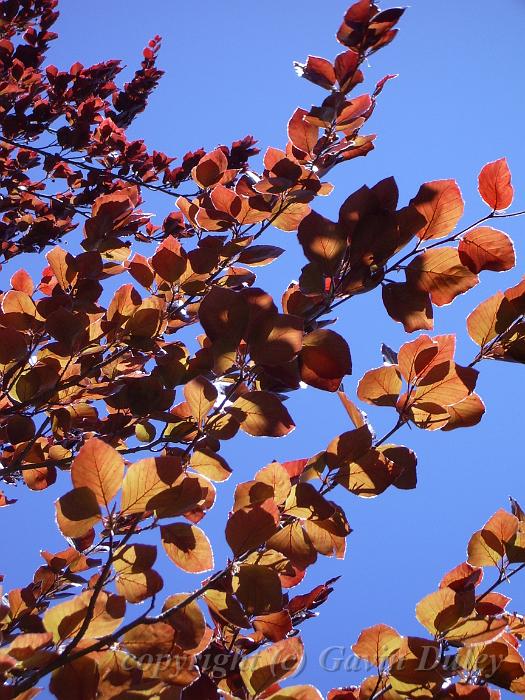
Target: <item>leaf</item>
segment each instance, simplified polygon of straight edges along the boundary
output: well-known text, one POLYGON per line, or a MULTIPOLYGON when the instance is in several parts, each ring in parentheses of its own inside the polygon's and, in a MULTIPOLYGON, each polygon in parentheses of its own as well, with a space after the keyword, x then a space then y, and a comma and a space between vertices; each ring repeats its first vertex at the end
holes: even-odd
POLYGON ((273 462, 258 471, 255 476, 255 481, 266 484, 271 487, 276 503, 281 504, 285 501, 289 494, 291 489, 291 481, 287 471, 282 465, 277 462, 273 462))
POLYGON ((326 450, 325 457, 327 465, 331 468, 336 468, 347 462, 352 462, 366 454, 372 446, 373 435, 370 429, 369 425, 365 424, 359 428, 343 433, 332 440, 326 450))
MULTIPOLYGON (((288 232, 297 230, 301 223, 311 212, 309 205, 301 202, 296 202, 286 206, 281 213, 280 213, 272 219, 272 225, 277 229, 288 232)), ((280 208, 280 204, 276 206, 280 208)))
POLYGON ((247 392, 238 398, 228 410, 238 422, 242 430, 251 436, 259 436, 282 437, 291 432, 295 427, 293 420, 277 395, 269 392, 256 390, 247 392))
POLYGON ((225 623, 240 628, 251 628, 251 624, 249 620, 246 616, 240 605, 231 593, 210 588, 202 595, 208 606, 215 616, 225 623))
POLYGON ((250 333, 248 341, 251 358, 258 364, 273 366, 291 362, 300 351, 303 343, 304 323, 303 319, 292 314, 265 314, 255 325, 250 333))
POLYGON ((190 460, 190 466, 197 472, 205 476, 213 481, 222 482, 227 480, 231 475, 232 471, 223 457, 212 450, 205 447, 193 450, 190 460))
POLYGON ((464 204, 459 186, 454 180, 440 180, 426 183, 421 186, 416 196, 411 200, 410 205, 414 206, 426 219, 426 223, 420 227, 416 234, 421 240, 438 239, 449 235, 455 228, 464 211, 464 204))
POLYGON ((304 649, 300 638, 296 637, 286 639, 271 645, 256 653, 242 659, 239 665, 240 675, 249 692, 256 696, 276 683, 292 675, 302 660, 304 649))
POLYGON ((159 574, 152 569, 157 555, 157 548, 153 545, 135 544, 133 545, 125 545, 116 550, 113 561, 113 565, 117 574, 116 585, 117 592, 126 598, 129 603, 139 603, 153 596, 163 588, 163 581, 159 574))
POLYGON ((208 337, 213 341, 225 336, 239 341, 245 330, 248 319, 248 306, 243 296, 235 291, 222 287, 214 286, 203 299, 199 307, 199 319, 208 337))
POLYGON ((75 268, 75 261, 72 255, 60 247, 57 246, 46 254, 46 258, 56 278, 59 285, 63 290, 67 291, 73 286, 77 279, 78 274, 75 268))
POLYGON ((444 587, 428 595, 419 602, 416 607, 416 616, 419 622, 433 635, 437 636, 453 627, 460 619, 468 616, 473 611, 475 599, 474 594, 459 593, 448 587, 444 587))
POLYGON ((500 271, 506 271, 512 269, 516 263, 516 256, 512 241, 507 234, 490 227, 478 227, 465 234, 459 243, 458 252, 462 264, 469 268, 472 273, 476 274, 483 270, 500 271))
POLYGON ((482 529, 475 533, 471 538, 468 545, 468 562, 474 566, 495 566, 499 567, 502 559, 505 554, 506 545, 512 541, 518 529, 519 522, 517 518, 501 509, 489 519, 482 529))
POLYGON ((473 341, 481 347, 485 346, 498 335, 507 330, 518 316, 517 312, 505 294, 501 292, 498 292, 488 299, 480 303, 471 313, 467 318, 467 329, 469 334, 473 341))
POLYGON ((445 638, 450 641, 467 645, 474 644, 479 644, 483 642, 489 642, 498 638, 504 633, 508 623, 506 619, 489 618, 474 614, 468 619, 460 621, 449 629, 446 633, 445 638))
POLYGON ((86 487, 80 487, 72 490, 59 498, 56 502, 56 518, 58 527, 64 536, 75 538, 82 537, 102 518, 96 496, 90 488, 86 487))
POLYGON ((247 615, 263 615, 280 611, 283 604, 281 584, 278 574, 268 566, 243 564, 239 568, 232 580, 233 592, 241 603, 247 615))
POLYGON ((155 272, 164 280, 170 283, 176 282, 181 278, 185 271, 187 266, 187 257, 178 240, 171 235, 169 235, 161 242, 151 260, 151 265, 155 272))
POLYGON ((312 154, 319 138, 319 129, 303 119, 308 113, 305 109, 297 108, 288 122, 288 136, 293 145, 307 154, 312 154))
POLYGON ((262 504, 240 509, 231 514, 226 525, 225 533, 227 542, 236 557, 263 544, 275 533, 279 520, 279 514, 274 502, 267 501, 262 504))
POLYGON ((129 467, 123 481, 121 509, 122 513, 137 513, 154 509, 154 498, 171 486, 182 473, 182 469, 178 460, 172 457, 159 457, 157 458, 147 458, 140 460, 129 467))
POLYGON ((355 460, 343 466, 337 473, 337 482, 356 495, 363 498, 372 498, 384 492, 394 481, 399 475, 394 463, 379 449, 374 448, 355 460))
POLYGON ((336 332, 326 329, 318 329, 304 336, 302 349, 299 355, 299 362, 301 378, 304 382, 318 389, 334 392, 339 390, 343 377, 352 373, 352 363, 350 350, 346 341, 336 332))
POLYGON ((483 402, 477 394, 473 393, 461 401, 446 408, 451 418, 442 429, 444 431, 449 431, 454 429, 472 427, 478 424, 481 420, 486 410, 483 402))
POLYGON ((184 396, 190 408, 192 415, 200 426, 208 414, 214 406, 218 396, 218 392, 215 386, 203 376, 199 376, 186 383, 184 387, 184 396))
POLYGON ((396 321, 402 323, 405 331, 410 333, 419 330, 432 330, 434 325, 433 320, 433 307, 428 292, 414 289, 406 283, 389 283, 382 286, 382 299, 388 314, 392 318, 396 321))
POLYGON ((455 336, 450 334, 432 337, 423 334, 416 339, 404 344, 400 349, 398 355, 399 368, 404 379, 410 385, 424 385, 433 384, 449 375, 454 362, 455 342, 455 336))
POLYGON ((32 296, 34 292, 34 284, 32 278, 26 270, 22 268, 15 272, 12 276, 10 280, 11 287, 15 290, 22 292, 28 295, 28 296, 32 296))
POLYGON ((177 523, 161 526, 161 537, 164 548, 168 556, 179 568, 190 573, 201 573, 213 569, 214 563, 212 549, 209 541, 204 532, 196 526, 183 523, 177 523))
POLYGON ((450 303, 459 295, 474 287, 479 281, 478 277, 461 262, 458 251, 451 247, 444 247, 429 250, 419 255, 410 262, 406 269, 407 282, 417 290, 429 293, 432 302, 438 306, 442 306, 450 303))
POLYGON ((73 697, 82 700, 90 700, 97 696, 99 687, 100 680, 99 669, 96 661, 93 657, 85 656, 74 660, 52 672, 49 689, 53 696, 59 700, 69 700, 73 697))
POLYGON ((220 182, 224 173, 228 166, 228 161, 223 151, 218 148, 206 154, 200 159, 198 164, 192 169, 192 177, 196 184, 203 188, 210 187, 220 182))
POLYGON ((260 633, 271 641, 276 642, 286 638, 293 628, 292 621, 289 612, 284 609, 278 612, 256 617, 253 620, 253 627, 255 631, 260 633))
POLYGON ((397 489, 410 490, 416 488, 417 484, 417 458, 414 452, 408 448, 404 446, 389 444, 383 444, 377 448, 388 460, 394 464, 397 474, 394 479, 393 484, 397 489))
MULTIPOLYGON (((46 630, 52 634, 54 642, 58 644, 75 635, 79 630, 86 616, 91 597, 93 593, 88 590, 75 597, 71 598, 48 609, 43 616, 43 623, 46 630)), ((125 600, 121 597, 101 591, 97 597, 91 621, 84 636, 85 639, 100 637, 113 632, 118 628, 125 614, 125 600)))
POLYGON ((280 247, 269 245, 251 245, 243 250, 238 257, 238 262, 250 266, 264 266, 269 264, 282 255, 285 251, 280 247))
POLYGON ((99 505, 108 507, 111 500, 115 497, 122 485, 124 474, 124 461, 118 451, 98 438, 93 437, 86 441, 73 461, 71 469, 71 477, 75 488, 87 487, 93 492, 99 505))
POLYGON ((397 365, 389 365, 367 371, 358 384, 357 394, 360 400, 373 405, 382 406, 395 406, 397 402, 402 386, 401 376, 397 365))
POLYGON ((322 270, 328 273, 335 272, 342 260, 347 247, 347 241, 346 234, 339 225, 313 211, 302 220, 298 229, 298 238, 307 259, 311 262, 317 263, 322 270))
POLYGON ((176 642, 178 646, 191 652, 199 646, 205 638, 207 628, 205 619, 197 600, 188 601, 190 594, 186 593, 180 593, 168 597, 164 602, 162 609, 164 613, 171 609, 171 613, 165 618, 174 629, 176 633, 176 642))
POLYGON ((484 165, 480 173, 478 180, 478 187, 480 195, 485 202, 492 210, 499 211, 507 209, 513 202, 514 191, 511 182, 511 174, 505 157, 484 165))
POLYGON ((356 643, 352 647, 354 654, 360 658, 368 661, 375 666, 379 667, 387 658, 400 648, 402 638, 395 629, 384 624, 380 624, 368 628, 362 631, 356 643))

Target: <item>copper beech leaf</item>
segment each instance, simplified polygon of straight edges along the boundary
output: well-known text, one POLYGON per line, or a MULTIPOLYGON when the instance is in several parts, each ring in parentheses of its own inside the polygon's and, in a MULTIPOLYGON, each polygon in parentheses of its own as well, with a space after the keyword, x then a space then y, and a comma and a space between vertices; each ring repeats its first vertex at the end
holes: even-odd
POLYGON ((448 587, 443 587, 427 596, 418 603, 416 607, 416 616, 419 622, 433 635, 439 635, 447 631, 456 625, 461 618, 465 618, 473 611, 475 599, 472 591, 471 594, 458 592, 448 587))
POLYGON ((287 435, 295 428, 295 424, 279 397, 275 394, 265 391, 256 390, 248 392, 236 399, 228 411, 237 421, 243 431, 253 436, 260 436, 281 437, 287 435))
POLYGON ((301 662, 304 651, 303 644, 299 637, 293 637, 273 644, 241 660, 239 668, 242 680, 251 694, 256 696, 276 683, 292 675, 301 662))
POLYGON ((254 362, 271 366, 282 364, 291 361, 301 350, 303 339, 303 329, 304 323, 302 318, 288 314, 267 314, 256 324, 250 334, 249 340, 250 354, 254 362))
POLYGON ((161 526, 161 537, 164 548, 168 556, 179 568, 190 573, 200 573, 212 569, 214 564, 212 549, 209 540, 203 531, 194 525, 183 523, 176 523, 161 526))
POLYGON ((411 200, 410 204, 415 207, 427 221, 417 232, 417 236, 422 240, 437 239, 449 235, 455 228, 464 211, 464 204, 459 186, 452 180, 440 180, 423 184, 415 197, 411 200))
POLYGON ((118 593, 131 603, 139 603, 153 596, 163 588, 163 581, 159 574, 152 567, 157 557, 157 550, 154 545, 138 544, 121 546, 115 553, 113 560, 113 564, 116 574, 116 588, 118 593))
POLYGON ((485 406, 482 400, 476 393, 472 393, 464 399, 459 402, 447 407, 450 418, 446 425, 441 430, 448 431, 459 428, 473 427, 480 422, 485 412, 485 406))
POLYGON ((279 612, 283 604, 281 584, 278 574, 272 568, 262 565, 242 564, 232 579, 232 586, 234 594, 241 603, 247 615, 262 615, 279 612))
POLYGON ((419 330, 432 330, 434 325, 433 320, 433 309, 430 297, 427 291, 421 291, 412 287, 406 283, 395 283, 385 284, 382 288, 382 294, 383 302, 387 311, 391 318, 403 324, 405 331, 410 333, 419 330))
POLYGON ((292 621, 289 612, 285 610, 258 616, 253 619, 253 626, 255 631, 260 633, 265 636, 268 640, 275 642, 280 641, 285 638, 293 630, 292 621))
POLYGON ((333 392, 339 390, 343 377, 352 373, 352 364, 350 350, 346 341, 336 332, 326 329, 318 329, 304 336, 303 341, 303 347, 299 355, 299 362, 301 378, 305 383, 316 388, 333 392))
POLYGON ((365 660, 378 667, 394 653, 401 645, 402 638, 395 629, 384 624, 380 624, 365 629, 361 633, 356 643, 352 645, 352 649, 355 655, 365 660))
MULTIPOLYGON (((75 597, 58 604, 48 609, 44 615, 43 622, 46 631, 52 634, 55 643, 60 643, 76 634, 80 628, 86 616, 93 592, 88 590, 75 597)), ((85 635, 85 639, 100 637, 113 632, 121 623, 125 613, 125 602, 123 597, 101 591, 96 600, 92 618, 85 635)))
POLYGON ((506 546, 512 541, 518 530, 519 522, 517 517, 501 509, 485 523, 484 527, 473 535, 470 540, 468 546, 468 562, 474 566, 500 566, 506 550, 506 546))
POLYGON ((129 514, 143 512, 149 509, 153 510, 155 506, 154 498, 171 486, 182 473, 182 469, 179 460, 172 457, 159 457, 157 458, 147 458, 140 460, 129 467, 123 481, 121 511, 129 514))
POLYGON ((467 328, 470 338, 482 348, 513 324, 518 316, 515 308, 511 302, 503 292, 498 292, 479 304, 467 317, 467 328))
POLYGON ((218 397, 218 391, 214 385, 209 380, 202 376, 198 376, 185 384, 184 389, 184 396, 193 416, 200 425, 212 409, 218 397))
POLYGON ((482 198, 491 209, 497 211, 506 209, 512 204, 514 192, 511 182, 511 174, 505 157, 484 165, 480 173, 478 180, 478 186, 479 192, 482 198))
POLYGON ((479 281, 478 276, 462 263, 458 251, 451 247, 442 247, 428 250, 414 258, 408 265, 406 269, 406 276, 407 282, 418 291, 428 293, 433 303, 439 306, 448 305, 459 295, 474 287, 479 281))
POLYGON ((315 212, 311 212, 308 216, 303 219, 299 226, 298 233, 298 239, 303 249, 305 255, 310 262, 317 263, 322 270, 327 273, 333 273, 337 268, 342 260, 347 247, 347 236, 340 226, 315 212))
POLYGON ((94 437, 86 441, 73 461, 71 469, 71 477, 75 488, 87 487, 95 494, 98 504, 107 507, 111 501, 116 495, 121 487, 124 475, 124 460, 117 450, 101 440, 94 437))
POLYGON ((401 376, 397 365, 390 365, 367 371, 358 384, 357 394, 359 399, 367 403, 379 406, 395 406, 399 396, 402 386, 401 376))
POLYGON ((279 513, 275 503, 272 499, 267 499, 263 503, 247 508, 242 508, 231 514, 226 525, 226 539, 233 553, 237 556, 263 544, 275 533, 279 520, 279 513))
POLYGON ((516 263, 516 257, 513 243, 507 234, 493 228, 484 226, 476 228, 465 234, 459 244, 458 251, 461 262, 474 274, 484 270, 497 271, 506 271, 512 269, 516 263))
POLYGON ((72 490, 59 498, 56 502, 56 518, 58 526, 63 535, 67 537, 77 538, 83 536, 96 524, 100 521, 101 517, 99 505, 95 494, 90 488, 83 486, 72 490))
POLYGON ((319 137, 319 128, 305 121, 304 117, 309 113, 301 108, 297 108, 288 122, 288 137, 295 147, 303 151, 307 154, 312 154, 319 137))

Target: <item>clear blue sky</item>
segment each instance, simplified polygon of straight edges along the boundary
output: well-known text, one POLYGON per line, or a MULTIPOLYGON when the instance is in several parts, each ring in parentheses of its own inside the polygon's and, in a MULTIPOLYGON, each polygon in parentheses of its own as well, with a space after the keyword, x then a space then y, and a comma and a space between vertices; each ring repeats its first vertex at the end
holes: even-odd
MULTIPOLYGON (((287 120, 298 105, 309 107, 323 92, 295 76, 291 62, 311 54, 332 58, 340 50, 333 37, 347 5, 344 1, 291 0, 248 3, 239 0, 186 2, 123 0, 61 1, 60 38, 51 51, 51 60, 63 69, 78 60, 86 65, 108 58, 122 58, 128 67, 126 77, 134 70, 145 42, 157 32, 165 37, 159 63, 167 72, 146 113, 136 120, 131 136, 144 138, 149 147, 180 155, 199 146, 210 148, 252 132, 263 147, 285 145, 287 120)), ((467 539, 497 508, 506 507, 509 493, 525 503, 524 460, 518 439, 523 430, 523 366, 485 363, 481 367, 479 391, 489 407, 483 422, 475 429, 435 434, 405 429, 397 439, 415 450, 419 458, 419 487, 413 492, 390 491, 374 500, 361 500, 342 491, 336 492, 354 529, 344 563, 326 559, 310 570, 306 586, 341 573, 343 577, 330 601, 320 609, 320 619, 302 627, 309 661, 300 681, 316 683, 321 690, 358 681, 355 674, 327 674, 318 669, 319 652, 328 645, 351 645, 362 628, 381 621, 392 625, 402 633, 424 633, 414 617, 415 602, 436 588, 440 575, 464 559, 467 539)), ((472 221, 485 211, 476 191, 477 173, 485 162, 507 155, 517 191, 516 207, 525 208, 524 107, 523 87, 525 0, 413 0, 394 44, 372 59, 367 75, 369 88, 387 72, 401 75, 387 86, 370 125, 379 136, 373 154, 339 168, 331 180, 337 187, 332 196, 317 207, 334 217, 342 200, 356 188, 395 174, 405 203, 425 180, 455 177, 466 198, 466 221, 472 221)), ((294 395, 288 403, 299 427, 285 440, 238 438, 223 448, 238 480, 246 480, 271 459, 291 459, 310 455, 325 447, 335 435, 350 427, 336 396, 311 389, 294 395)), ((34 494, 20 488, 18 505, 3 511, 3 532, 23 531, 14 555, 12 542, 1 545, 7 588, 25 584, 38 564, 38 548, 59 549, 64 543, 52 525, 52 499, 69 488, 67 473, 59 475, 59 484, 47 492, 34 494)), ((344 384, 348 393, 355 396, 356 383, 366 369, 381 364, 379 348, 383 341, 395 348, 410 338, 386 315, 377 292, 342 306, 337 330, 349 340, 354 360, 354 375, 344 384)), ((481 286, 436 313, 436 333, 457 331, 460 361, 468 362, 476 352, 465 331, 464 317, 483 298, 518 281, 525 270, 524 221, 516 220, 501 225, 516 240, 518 269, 504 275, 484 273, 481 286)), ((278 296, 304 263, 293 234, 274 231, 267 239, 289 250, 281 260, 260 272, 259 283, 278 296)), ((214 543, 219 566, 227 554, 221 532, 234 485, 233 480, 219 489, 219 505, 202 523, 214 543)), ((159 552, 160 570, 166 579, 166 594, 194 586, 198 580, 180 574, 159 552)), ((380 435, 396 420, 388 409, 371 409, 368 414, 380 435)), ((525 611, 525 581, 508 586, 517 610, 525 611)), ((160 222, 169 203, 152 198, 147 211, 157 210, 160 222)))

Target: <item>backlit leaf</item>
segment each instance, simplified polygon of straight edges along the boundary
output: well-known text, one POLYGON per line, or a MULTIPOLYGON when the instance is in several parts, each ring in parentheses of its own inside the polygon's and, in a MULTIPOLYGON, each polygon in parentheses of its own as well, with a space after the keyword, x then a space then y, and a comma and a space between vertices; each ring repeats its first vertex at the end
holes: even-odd
POLYGON ((164 548, 169 558, 180 568, 190 573, 200 573, 213 569, 213 555, 210 543, 204 532, 196 526, 183 523, 176 523, 161 527, 161 537, 164 548))
POLYGON ((478 227, 465 234, 459 244, 458 252, 461 261, 472 273, 476 274, 483 270, 504 271, 512 269, 516 263, 516 257, 512 241, 505 233, 490 227, 478 227))
POLYGON ((492 210, 502 210, 506 209, 512 204, 514 192, 511 182, 511 174, 505 157, 485 165, 480 172, 478 182, 478 187, 481 197, 492 210))
POLYGON ((94 493, 98 503, 107 507, 111 501, 116 495, 122 485, 124 474, 124 461, 118 451, 98 438, 93 437, 85 442, 72 464, 71 475, 73 483, 76 488, 87 487, 94 493))
POLYGON ((417 194, 410 202, 426 219, 426 223, 417 231, 417 235, 421 240, 425 240, 442 238, 450 234, 456 226, 463 213, 464 205, 460 189, 456 182, 452 180, 440 180, 426 183, 421 186, 417 194))

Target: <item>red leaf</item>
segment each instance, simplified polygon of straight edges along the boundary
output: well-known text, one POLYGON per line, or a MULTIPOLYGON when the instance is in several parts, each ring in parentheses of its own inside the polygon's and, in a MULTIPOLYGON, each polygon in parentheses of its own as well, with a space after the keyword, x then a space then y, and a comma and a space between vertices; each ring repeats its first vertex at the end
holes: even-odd
POLYGON ((514 192, 511 182, 511 174, 505 157, 484 165, 480 173, 478 180, 478 187, 481 197, 492 209, 497 211, 506 209, 512 204, 514 192))

